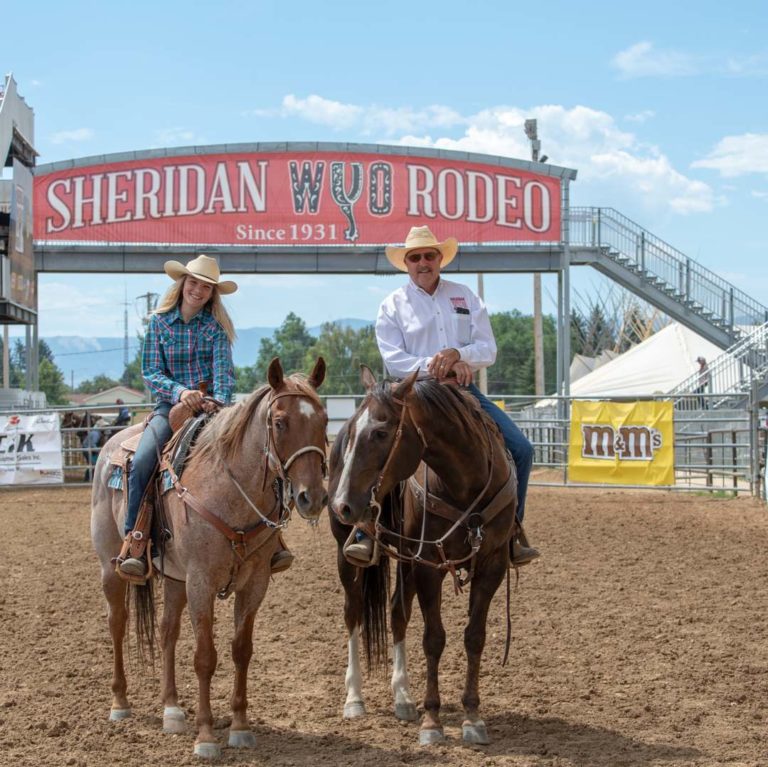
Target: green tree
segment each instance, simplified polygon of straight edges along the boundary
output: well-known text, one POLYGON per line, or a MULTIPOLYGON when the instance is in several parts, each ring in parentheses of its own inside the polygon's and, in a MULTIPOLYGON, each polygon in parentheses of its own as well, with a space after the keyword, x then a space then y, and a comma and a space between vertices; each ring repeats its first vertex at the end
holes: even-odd
POLYGON ((614 324, 609 321, 601 307, 595 303, 591 307, 586 316, 582 316, 582 322, 580 328, 582 335, 580 346, 581 353, 587 356, 597 356, 605 350, 614 349, 616 344, 616 330, 614 324))
POLYGON ((46 400, 48 405, 62 405, 67 404, 68 400, 69 387, 65 383, 64 375, 54 362, 42 357, 39 361, 39 387, 46 395, 46 400))
POLYGON ((376 373, 382 370, 382 361, 377 347, 374 326, 365 326, 357 330, 343 327, 336 323, 325 323, 315 344, 307 350, 304 368, 310 370, 319 355, 325 359, 328 367, 325 381, 322 388, 323 394, 359 394, 364 392, 360 379, 360 365, 365 364, 376 373))
POLYGON ((255 390, 261 384, 265 382, 262 380, 260 381, 257 376, 257 367, 255 364, 250 366, 235 367, 235 392, 242 393, 249 393, 255 390))
POLYGON ((302 370, 307 350, 315 344, 316 338, 309 333, 303 320, 291 311, 280 327, 276 329, 271 339, 265 338, 261 340, 259 353, 254 368, 255 380, 261 382, 266 381, 266 373, 271 360, 275 357, 279 357, 286 374, 302 370))
POLYGON ((131 360, 125 368, 118 383, 138 391, 143 391, 145 387, 144 381, 141 372, 141 360, 144 336, 141 334, 137 334, 138 348, 133 360, 131 360))
MULTIPOLYGON (((488 388, 490 394, 507 394, 530 395, 535 393, 535 366, 533 340, 533 318, 529 315, 524 315, 517 310, 490 315, 490 319, 497 345, 497 358, 495 364, 488 368, 488 388)), ((545 390, 552 391, 556 388, 556 323, 550 315, 542 317, 545 379, 545 390)))
MULTIPOLYGON (((54 356, 48 344, 42 338, 38 344, 38 366, 39 390, 45 393, 47 403, 51 405, 66 404, 68 394, 70 390, 65 381, 64 375, 55 362, 54 356)), ((16 388, 25 388, 27 384, 26 377, 27 364, 26 353, 26 346, 20 339, 16 339, 10 354, 10 386, 16 388)), ((0 353, 2 353, 2 347, 0 343, 0 353)))
POLYGON ((98 374, 92 379, 87 379, 81 382, 79 386, 75 389, 79 393, 83 393, 87 394, 100 392, 117 386, 119 382, 103 374, 98 374))

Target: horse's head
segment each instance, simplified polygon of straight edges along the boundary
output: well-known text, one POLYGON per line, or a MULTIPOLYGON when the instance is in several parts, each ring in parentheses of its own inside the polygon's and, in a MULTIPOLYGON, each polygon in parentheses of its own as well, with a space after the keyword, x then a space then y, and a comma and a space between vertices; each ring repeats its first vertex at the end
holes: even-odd
POLYGON ((279 358, 273 359, 268 370, 268 382, 270 387, 268 421, 273 458, 279 465, 277 470, 290 480, 293 501, 299 514, 306 519, 316 519, 327 504, 327 492, 324 484, 327 414, 316 392, 324 380, 326 367, 324 359, 319 357, 307 380, 299 376, 285 376, 279 358))
POLYGON ((366 398, 339 434, 331 455, 329 484, 331 499, 330 508, 343 523, 350 524, 368 521, 372 513, 372 502, 377 502, 395 487, 397 483, 413 474, 418 466, 424 447, 423 440, 407 410, 412 406, 410 395, 417 376, 416 371, 400 383, 377 383, 373 373, 366 367, 362 368, 362 379, 367 391, 366 398))
POLYGON ((81 427, 85 416, 74 411, 66 411, 62 414, 61 421, 61 428, 77 428, 81 427))

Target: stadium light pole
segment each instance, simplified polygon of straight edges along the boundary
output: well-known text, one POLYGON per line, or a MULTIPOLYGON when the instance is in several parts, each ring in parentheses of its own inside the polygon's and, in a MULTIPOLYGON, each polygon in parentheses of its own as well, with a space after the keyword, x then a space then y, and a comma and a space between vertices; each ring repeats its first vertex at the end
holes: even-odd
MULTIPOLYGON (((544 396, 544 366, 543 343, 543 323, 541 307, 541 274, 534 271, 533 278, 533 331, 534 353, 535 389, 536 397, 544 396)), ((526 119, 524 125, 525 133, 531 143, 531 158, 533 162, 539 162, 539 155, 541 144, 538 136, 536 119, 526 119)), ((541 161, 548 159, 545 154, 541 161)))

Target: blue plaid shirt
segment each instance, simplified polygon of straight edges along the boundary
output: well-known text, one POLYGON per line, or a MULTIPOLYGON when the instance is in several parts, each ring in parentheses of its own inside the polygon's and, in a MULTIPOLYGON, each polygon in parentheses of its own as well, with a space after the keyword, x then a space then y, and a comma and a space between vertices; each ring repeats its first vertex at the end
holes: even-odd
POLYGON ((208 394, 225 403, 230 403, 234 387, 234 372, 231 345, 225 332, 208 309, 201 310, 187 324, 183 320, 180 309, 177 307, 168 312, 151 316, 144 341, 142 356, 142 375, 147 385, 156 395, 157 401, 177 404, 184 389, 197 389, 200 382, 208 383, 208 394))

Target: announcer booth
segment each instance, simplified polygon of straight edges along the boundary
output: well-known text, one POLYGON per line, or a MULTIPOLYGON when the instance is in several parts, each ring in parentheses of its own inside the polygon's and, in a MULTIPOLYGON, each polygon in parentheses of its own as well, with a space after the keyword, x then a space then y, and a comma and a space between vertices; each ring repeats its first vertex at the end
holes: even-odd
POLYGON ((16 405, 22 395, 33 396, 31 391, 37 388, 37 356, 33 351, 37 346, 37 288, 33 244, 33 169, 37 155, 34 146, 34 112, 18 93, 13 75, 9 74, 0 79, 0 166, 3 170, 0 180, 0 323, 3 327, 3 374, 0 383, 0 405, 16 405), (9 365, 9 325, 24 325, 26 332, 26 380, 27 392, 10 389, 9 365))
POLYGON ((462 245, 446 273, 554 272, 558 273, 558 389, 567 394, 569 291, 569 182, 577 177, 574 170, 541 163, 477 154, 398 146, 323 143, 269 143, 176 148, 93 157, 37 166, 34 183, 36 272, 152 273, 160 271, 166 259, 189 257, 201 252, 216 256, 226 273, 358 273, 382 274, 394 271, 382 252, 384 245, 403 240, 410 226, 427 224, 438 238, 456 236, 462 245))

